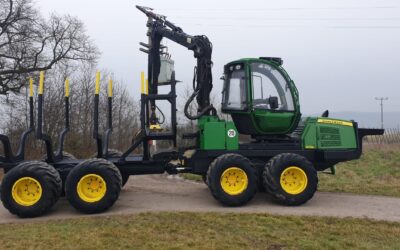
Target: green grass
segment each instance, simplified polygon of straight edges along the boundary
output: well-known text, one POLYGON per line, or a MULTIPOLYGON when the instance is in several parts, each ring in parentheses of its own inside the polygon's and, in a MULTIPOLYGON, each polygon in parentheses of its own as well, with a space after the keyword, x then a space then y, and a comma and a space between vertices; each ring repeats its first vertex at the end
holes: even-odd
POLYGON ((75 219, 23 224, 10 224, 0 225, 0 246, 5 249, 105 249, 270 249, 400 249, 400 223, 394 223, 355 219, 342 219, 309 217, 277 216, 254 214, 183 213, 145 213, 137 215, 75 219))
POLYGON ((365 149, 361 159, 338 164, 336 168, 336 175, 330 175, 322 173, 319 173, 319 191, 338 192, 345 192, 363 194, 367 194, 382 195, 400 197, 400 148, 386 146, 384 147, 369 148, 365 149))

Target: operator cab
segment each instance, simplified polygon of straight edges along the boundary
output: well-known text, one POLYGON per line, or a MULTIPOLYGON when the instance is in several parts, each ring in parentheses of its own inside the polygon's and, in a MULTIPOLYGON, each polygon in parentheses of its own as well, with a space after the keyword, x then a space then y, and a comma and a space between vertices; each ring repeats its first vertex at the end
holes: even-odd
POLYGON ((296 128, 301 116, 300 111, 297 90, 293 82, 282 67, 282 60, 278 58, 263 57, 258 59, 243 59, 227 64, 224 69, 224 83, 222 103, 222 112, 230 114, 239 133, 251 135, 255 136, 273 134, 286 134, 290 133, 296 128))

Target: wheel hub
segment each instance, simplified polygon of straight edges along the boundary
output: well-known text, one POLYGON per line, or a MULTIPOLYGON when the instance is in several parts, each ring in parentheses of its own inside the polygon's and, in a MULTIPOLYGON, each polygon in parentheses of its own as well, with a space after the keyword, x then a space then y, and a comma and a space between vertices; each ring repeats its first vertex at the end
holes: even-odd
POLYGON ((306 173, 300 168, 295 166, 291 166, 291 167, 286 168, 282 173, 280 177, 280 183, 283 190, 288 193, 294 195, 302 193, 306 188, 307 187, 308 179, 306 173))
POLYGON ((24 206, 31 206, 37 203, 40 199, 42 195, 42 188, 40 182, 35 179, 31 177, 23 177, 19 179, 13 184, 12 191, 12 197, 17 204, 24 206))
POLYGON ((103 178, 99 175, 95 174, 90 174, 83 176, 78 183, 77 188, 78 195, 83 201, 92 203, 100 200, 105 196, 106 192, 106 183, 103 178))
POLYGON ((240 194, 247 188, 248 184, 248 178, 246 172, 241 169, 237 167, 232 167, 227 169, 226 169, 221 176, 220 180, 222 189, 227 193, 231 195, 236 195, 240 194))

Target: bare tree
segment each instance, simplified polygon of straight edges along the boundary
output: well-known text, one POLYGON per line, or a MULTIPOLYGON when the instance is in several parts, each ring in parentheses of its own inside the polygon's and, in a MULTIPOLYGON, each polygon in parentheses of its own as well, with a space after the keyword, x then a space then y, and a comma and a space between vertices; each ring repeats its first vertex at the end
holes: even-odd
POLYGON ((48 70, 58 63, 68 61, 92 61, 96 59, 98 55, 97 49, 86 34, 83 23, 75 17, 67 16, 59 16, 54 14, 47 20, 42 17, 33 5, 32 0, 0 0, 0 94, 6 94, 19 91, 23 85, 23 81, 28 75, 41 70, 48 70))
MULTIPOLYGON (((46 71, 45 80, 44 103, 44 132, 48 134, 57 145, 57 139, 64 126, 64 81, 68 75, 70 82, 70 132, 66 135, 65 150, 73 154, 78 157, 89 157, 95 152, 96 148, 95 141, 92 137, 93 127, 93 99, 95 90, 95 76, 96 68, 95 64, 85 63, 71 73, 71 69, 66 65, 54 67, 52 70, 46 71)), ((138 104, 129 94, 125 85, 114 79, 113 102, 113 132, 109 146, 111 148, 121 150, 126 150, 130 144, 133 137, 138 130, 139 109, 138 104)), ((18 146, 18 140, 21 134, 27 128, 27 113, 25 103, 26 103, 25 88, 18 94, 10 94, 7 101, 4 97, 0 99, 7 105, 2 105, 3 110, 0 111, 1 121, 1 131, 9 136, 15 150, 18 146)), ((112 74, 103 70, 101 82, 100 111, 99 117, 100 125, 100 132, 105 131, 106 127, 107 111, 107 100, 106 85, 112 74)), ((27 152, 28 158, 37 158, 44 154, 44 147, 43 143, 38 141, 32 136, 27 146, 27 152)))

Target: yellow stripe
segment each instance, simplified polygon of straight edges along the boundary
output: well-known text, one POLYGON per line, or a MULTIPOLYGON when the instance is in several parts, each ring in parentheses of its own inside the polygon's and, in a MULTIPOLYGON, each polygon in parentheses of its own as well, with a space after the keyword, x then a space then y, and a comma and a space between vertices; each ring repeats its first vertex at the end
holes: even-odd
POLYGON ((349 126, 353 127, 353 123, 352 122, 337 120, 327 119, 323 119, 319 118, 317 121, 318 123, 331 124, 336 125, 349 126))
POLYGON ((113 83, 112 79, 109 80, 108 91, 108 96, 111 97, 113 96, 113 83))
POLYGON ((65 97, 69 97, 70 92, 69 91, 69 82, 68 78, 66 78, 65 83, 65 97))
POLYGON ((38 94, 41 95, 43 94, 44 88, 44 71, 40 71, 40 75, 39 86, 39 90, 38 94))
POLYGON ((99 95, 100 89, 100 73, 98 70, 96 73, 95 91, 95 94, 98 95, 99 95))
POLYGON ((33 79, 31 78, 29 78, 29 96, 32 97, 33 97, 34 93, 33 86, 33 79))
POLYGON ((148 79, 146 79, 146 85, 145 94, 148 95, 149 90, 148 79))
POLYGON ((145 94, 144 89, 145 79, 145 75, 143 71, 141 73, 141 93, 144 94, 145 94))

